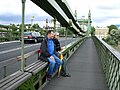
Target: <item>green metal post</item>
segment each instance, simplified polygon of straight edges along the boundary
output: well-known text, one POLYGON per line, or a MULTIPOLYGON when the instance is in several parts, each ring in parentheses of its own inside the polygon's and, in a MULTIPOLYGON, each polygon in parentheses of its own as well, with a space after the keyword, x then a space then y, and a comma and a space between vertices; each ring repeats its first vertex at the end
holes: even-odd
POLYGON ((91 31, 91 14, 89 9, 88 18, 88 26, 87 30, 88 29, 87 31, 88 37, 91 31))
POLYGON ((66 28, 66 41, 67 39, 67 29, 69 28, 66 28))
POLYGON ((7 71, 6 70, 7 66, 4 66, 4 79, 7 75, 7 71))
POLYGON ((56 16, 54 19, 54 32, 56 32, 56 16))
POLYGON ((31 19, 31 27, 30 31, 34 31, 32 29, 33 19, 34 21, 34 16, 32 16, 31 19))
POLYGON ((66 28, 65 39, 65 47, 67 44, 67 26, 66 28))
POLYGON ((25 8, 25 1, 27 0, 22 0, 22 29, 21 34, 22 38, 21 49, 21 58, 22 56, 21 61, 21 71, 24 72, 24 20, 25 8))

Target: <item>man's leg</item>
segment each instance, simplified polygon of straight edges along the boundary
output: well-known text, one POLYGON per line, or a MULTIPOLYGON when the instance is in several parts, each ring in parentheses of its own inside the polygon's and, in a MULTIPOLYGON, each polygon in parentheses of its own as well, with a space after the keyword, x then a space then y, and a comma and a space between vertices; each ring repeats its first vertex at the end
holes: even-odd
POLYGON ((56 64, 55 62, 55 66, 53 72, 55 72, 58 68, 61 64, 62 66, 62 60, 61 60, 55 55, 52 56, 54 57, 56 64))
POLYGON ((65 58, 63 58, 62 62, 63 60, 63 68, 62 66, 63 73, 62 71, 63 77, 65 74, 66 77, 70 77, 67 65, 67 62, 65 58))
POLYGON ((48 57, 49 65, 48 70, 48 74, 51 75, 53 74, 54 66, 55 68, 55 62, 56 64, 55 60, 53 60, 49 58, 48 57))

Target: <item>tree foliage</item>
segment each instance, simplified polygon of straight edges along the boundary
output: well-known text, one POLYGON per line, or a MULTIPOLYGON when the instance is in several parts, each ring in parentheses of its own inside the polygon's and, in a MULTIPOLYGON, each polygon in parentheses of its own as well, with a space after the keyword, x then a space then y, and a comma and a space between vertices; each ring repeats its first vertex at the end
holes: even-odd
POLYGON ((90 32, 93 37, 95 34, 95 29, 92 25, 91 30, 91 32, 90 32))
POLYGON ((31 27, 35 29, 40 29, 40 25, 39 27, 38 23, 35 24, 31 27))
POLYGON ((110 34, 110 31, 113 29, 117 29, 118 30, 117 26, 115 25, 106 26, 110 29, 109 30, 108 34, 110 34))
POLYGON ((113 45, 118 45, 118 42, 120 42, 120 30, 114 29, 112 29, 109 34, 107 38, 105 40, 108 44, 113 45))
POLYGON ((113 29, 110 31, 110 35, 112 39, 116 42, 117 45, 120 40, 120 30, 114 29, 113 29))

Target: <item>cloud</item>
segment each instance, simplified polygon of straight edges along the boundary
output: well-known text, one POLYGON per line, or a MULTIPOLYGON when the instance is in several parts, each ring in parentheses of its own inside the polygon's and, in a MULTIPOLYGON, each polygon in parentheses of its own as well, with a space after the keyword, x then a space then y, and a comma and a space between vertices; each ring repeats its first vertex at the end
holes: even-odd
POLYGON ((21 16, 20 15, 16 15, 5 13, 7 14, 1 14, 0 17, 0 24, 7 24, 16 23, 20 23, 21 19, 21 16))
MULTIPOLYGON (((71 8, 74 14, 75 10, 77 10, 77 14, 78 18, 81 18, 83 16, 85 16, 86 19, 88 17, 88 13, 89 9, 91 9, 92 21, 93 22, 92 25, 106 25, 114 23, 120 24, 120 6, 120 1, 118 0, 74 0, 66 0, 71 8)), ((22 5, 21 0, 0 0, 0 23, 21 23, 21 22, 22 5)), ((36 5, 31 1, 30 0, 26 0, 25 6, 25 16, 26 14, 25 21, 26 23, 30 23, 30 20, 31 16, 34 16, 34 22, 39 22, 45 20, 46 18, 50 18, 51 20, 51 16, 49 15, 44 11, 36 5)))
POLYGON ((108 6, 97 6, 98 9, 105 10, 110 10, 119 9, 120 7, 120 6, 110 6, 112 7, 108 6))
MULTIPOLYGON (((9 16, 7 12, 6 14, 1 14, 0 17, 0 24, 9 24, 13 23, 18 24, 22 22, 22 20, 20 19, 22 19, 21 15, 17 14, 19 15, 9 14, 9 16)), ((53 18, 49 16, 41 16, 35 15, 34 18, 33 23, 37 23, 41 25, 39 26, 43 26, 41 24, 43 23, 40 23, 46 20, 46 19, 50 20, 53 18)), ((31 15, 25 15, 25 23, 31 23, 31 15)))
MULTIPOLYGON (((6 13, 17 14, 21 15, 22 11, 22 5, 21 0, 11 0, 13 1, 9 0, 0 0, 0 5, 1 3, 0 8, 0 13, 3 13, 1 14, 6 13)), ((28 15, 32 14, 30 15, 34 14, 42 16, 46 15, 44 16, 50 16, 48 14, 36 5, 31 1, 30 0, 26 0, 25 7, 25 14, 28 15)))
MULTIPOLYGON (((78 6, 78 8, 77 9, 79 13, 78 12, 78 16, 83 16, 81 15, 85 14, 83 15, 87 17, 89 8, 91 11, 93 25, 92 23, 93 26, 95 22, 95 25, 102 25, 106 26, 105 25, 107 26, 109 24, 113 24, 114 21, 115 24, 118 23, 120 24, 120 22, 117 21, 120 21, 120 12, 119 14, 120 10, 120 1, 118 0, 79 0, 79 2, 75 1, 80 4, 78 6), (81 1, 81 5, 80 3, 81 1)), ((73 4, 70 5, 75 5, 73 6, 77 5, 77 3, 76 5, 74 1, 73 4)), ((69 3, 70 0, 68 0, 69 3)))

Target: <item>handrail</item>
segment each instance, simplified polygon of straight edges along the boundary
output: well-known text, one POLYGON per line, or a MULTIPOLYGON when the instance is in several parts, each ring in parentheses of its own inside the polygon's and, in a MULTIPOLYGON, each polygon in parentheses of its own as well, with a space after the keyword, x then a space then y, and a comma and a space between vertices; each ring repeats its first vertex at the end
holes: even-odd
POLYGON ((13 58, 11 58, 4 61, 0 62, 0 68, 1 68, 10 64, 18 62, 16 61, 16 57, 13 58))
POLYGON ((115 49, 111 46, 106 43, 101 39, 97 37, 97 38, 106 48, 107 49, 114 55, 117 59, 118 60, 120 61, 120 53, 115 49))
POLYGON ((98 53, 98 54, 100 58, 103 69, 106 79, 108 86, 110 90, 120 90, 120 53, 116 50, 106 43, 101 39, 100 39, 97 37, 93 37, 94 42, 96 46, 98 53))
MULTIPOLYGON (((26 59, 30 57, 36 55, 34 54, 38 54, 36 49, 35 51, 34 49, 34 51, 24 54, 24 59, 26 59)), ((21 60, 21 56, 17 56, 17 60, 20 61, 21 60)))

